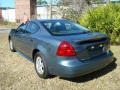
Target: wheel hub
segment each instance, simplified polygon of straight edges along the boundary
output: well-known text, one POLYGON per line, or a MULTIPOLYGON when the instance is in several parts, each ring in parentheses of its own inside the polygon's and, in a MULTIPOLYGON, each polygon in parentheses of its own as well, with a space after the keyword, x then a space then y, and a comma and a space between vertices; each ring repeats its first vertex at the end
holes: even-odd
POLYGON ((39 73, 42 74, 44 73, 44 66, 43 61, 41 57, 37 57, 36 60, 36 68, 39 73))

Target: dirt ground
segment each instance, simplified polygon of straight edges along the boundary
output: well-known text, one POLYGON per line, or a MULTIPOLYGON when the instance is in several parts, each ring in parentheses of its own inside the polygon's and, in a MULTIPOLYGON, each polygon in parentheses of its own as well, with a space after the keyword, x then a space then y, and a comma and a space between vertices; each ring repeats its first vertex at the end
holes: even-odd
POLYGON ((61 78, 57 76, 45 80, 38 77, 34 69, 34 64, 29 61, 23 57, 18 54, 19 53, 14 53, 10 52, 8 45, 8 41, 7 40, 8 34, 0 34, 0 90, 120 90, 120 46, 111 46, 111 48, 113 51, 117 60, 116 63, 114 63, 101 70, 78 78, 70 79, 61 78))

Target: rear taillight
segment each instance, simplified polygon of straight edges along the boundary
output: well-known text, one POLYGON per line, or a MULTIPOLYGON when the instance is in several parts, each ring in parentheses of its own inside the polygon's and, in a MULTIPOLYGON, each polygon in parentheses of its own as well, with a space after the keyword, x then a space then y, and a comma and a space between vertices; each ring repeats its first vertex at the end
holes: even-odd
POLYGON ((76 56, 76 53, 74 48, 69 42, 65 41, 61 42, 57 50, 57 54, 56 52, 57 56, 76 56))

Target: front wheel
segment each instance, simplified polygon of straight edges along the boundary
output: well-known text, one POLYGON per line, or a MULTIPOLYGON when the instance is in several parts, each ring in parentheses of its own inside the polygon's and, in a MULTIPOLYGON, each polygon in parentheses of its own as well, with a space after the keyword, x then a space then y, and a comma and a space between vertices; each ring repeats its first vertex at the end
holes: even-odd
POLYGON ((34 59, 35 63, 34 62, 35 66, 35 69, 37 73, 40 78, 44 78, 44 79, 48 78, 49 74, 48 76, 48 70, 46 64, 44 60, 41 56, 39 52, 37 53, 36 54, 34 59))
POLYGON ((13 45, 13 42, 10 38, 9 40, 9 47, 12 52, 15 52, 16 51, 13 45))

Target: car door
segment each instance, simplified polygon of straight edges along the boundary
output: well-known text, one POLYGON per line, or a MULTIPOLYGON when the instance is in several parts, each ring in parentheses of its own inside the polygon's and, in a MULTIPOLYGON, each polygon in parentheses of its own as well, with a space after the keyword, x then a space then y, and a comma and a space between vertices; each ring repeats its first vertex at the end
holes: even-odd
POLYGON ((21 49, 24 54, 30 57, 31 57, 33 49, 34 49, 34 43, 35 39, 34 36, 36 32, 40 29, 39 25, 38 25, 35 23, 31 21, 32 22, 29 22, 26 29, 26 33, 22 36, 22 41, 23 39, 22 44, 22 49, 21 49))
POLYGON ((19 51, 21 51, 23 46, 22 47, 23 43, 22 45, 24 34, 25 36, 25 31, 27 24, 21 24, 17 29, 16 34, 15 32, 14 37, 13 41, 14 39, 15 48, 19 51))

